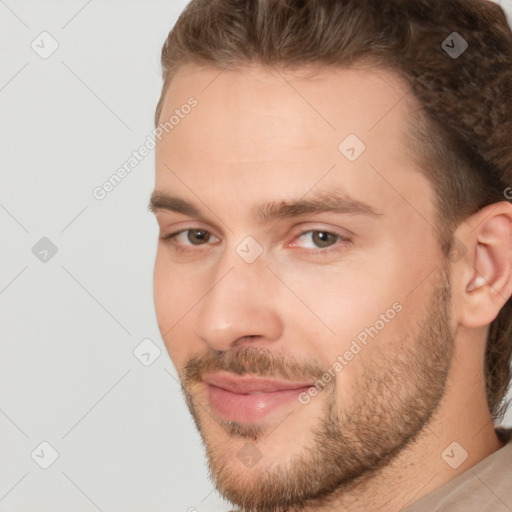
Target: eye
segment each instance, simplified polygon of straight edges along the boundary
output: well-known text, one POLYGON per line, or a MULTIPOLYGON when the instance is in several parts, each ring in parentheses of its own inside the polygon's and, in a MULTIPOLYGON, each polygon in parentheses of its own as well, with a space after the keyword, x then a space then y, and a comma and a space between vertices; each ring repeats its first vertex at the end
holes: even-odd
MULTIPOLYGON (((297 236, 295 240, 302 240, 306 242, 302 247, 312 249, 324 249, 329 248, 341 242, 347 242, 350 240, 338 233, 320 230, 307 230, 309 231, 304 231, 297 236)), ((297 245, 294 241, 291 245, 295 246, 297 245)), ((318 251, 322 253, 326 251, 318 251)))
MULTIPOLYGON (((339 233, 323 230, 304 230, 296 236, 289 246, 306 249, 309 254, 316 255, 326 255, 335 251, 343 249, 346 244, 350 243, 349 239, 339 233)), ((219 238, 208 231, 200 228, 189 228, 180 230, 167 235, 161 236, 161 240, 172 245, 175 251, 187 252, 194 251, 194 247, 202 246, 206 246, 210 244, 216 244, 220 242, 219 238)))
POLYGON ((193 245, 191 246, 203 245, 207 243, 213 241, 210 239, 214 238, 214 242, 218 241, 217 237, 216 237, 206 230, 202 229, 187 229, 178 231, 162 237, 162 240, 167 241, 171 241, 176 245, 193 245))

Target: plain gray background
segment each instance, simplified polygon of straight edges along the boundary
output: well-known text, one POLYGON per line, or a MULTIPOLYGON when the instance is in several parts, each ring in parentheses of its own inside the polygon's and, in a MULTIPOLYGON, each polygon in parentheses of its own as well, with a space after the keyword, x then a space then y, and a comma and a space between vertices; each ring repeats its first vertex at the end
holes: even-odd
MULTIPOLYGON (((146 208, 154 179, 153 151, 102 201, 93 196, 94 187, 100 186, 146 141, 153 128, 153 116, 161 85, 159 58, 162 44, 186 2, 182 0, 148 1, 0 1, 0 113, 3 125, 0 146, 3 180, 0 192, 0 217, 3 241, 0 264, 0 459, 0 512, 105 512, 224 511, 229 509, 208 479, 201 442, 183 400, 175 372, 160 337, 152 305, 152 271, 158 229, 146 208)), ((512 409, 505 423, 512 426, 512 409)))

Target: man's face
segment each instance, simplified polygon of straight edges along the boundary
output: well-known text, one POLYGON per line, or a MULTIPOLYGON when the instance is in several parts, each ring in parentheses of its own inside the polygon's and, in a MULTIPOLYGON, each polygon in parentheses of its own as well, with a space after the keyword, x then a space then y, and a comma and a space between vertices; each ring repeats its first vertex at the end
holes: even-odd
POLYGON ((369 475, 385 465, 420 432, 436 408, 443 393, 451 358, 450 292, 447 269, 434 234, 434 199, 432 187, 405 150, 411 104, 408 88, 393 73, 381 70, 325 69, 313 76, 267 71, 256 66, 228 72, 189 65, 179 69, 168 90, 160 121, 165 122, 192 96, 198 101, 158 143, 154 207, 160 230, 154 274, 154 294, 158 323, 166 346, 181 379, 187 403, 206 446, 209 467, 220 491, 231 501, 250 510, 272 510, 314 502, 363 475, 369 475))

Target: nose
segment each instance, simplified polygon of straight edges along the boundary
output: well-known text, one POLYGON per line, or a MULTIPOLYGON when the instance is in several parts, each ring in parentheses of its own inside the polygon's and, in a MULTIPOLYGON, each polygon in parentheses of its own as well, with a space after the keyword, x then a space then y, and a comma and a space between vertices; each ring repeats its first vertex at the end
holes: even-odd
POLYGON ((205 340, 212 349, 224 351, 236 346, 248 345, 266 347, 280 338, 283 330, 282 320, 279 315, 277 290, 278 282, 273 275, 266 267, 262 258, 252 263, 246 263, 235 253, 218 265, 214 274, 213 282, 208 283, 208 291, 198 306, 196 320, 196 334, 205 340))

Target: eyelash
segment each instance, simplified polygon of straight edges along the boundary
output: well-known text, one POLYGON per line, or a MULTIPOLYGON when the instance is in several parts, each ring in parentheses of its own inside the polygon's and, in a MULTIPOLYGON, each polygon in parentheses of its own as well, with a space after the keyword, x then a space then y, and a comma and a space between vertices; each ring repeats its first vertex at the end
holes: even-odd
MULTIPOLYGON (((338 239, 334 244, 324 249, 321 248, 311 249, 304 248, 310 254, 315 255, 324 255, 324 256, 343 250, 346 244, 350 243, 350 240, 346 237, 334 231, 323 230, 319 229, 308 229, 301 232, 293 238, 294 240, 300 238, 306 234, 311 233, 322 233, 332 235, 338 239)), ((184 233, 195 230, 202 231, 211 235, 212 233, 204 229, 198 228, 189 228, 177 231, 161 237, 161 241, 173 244, 175 250, 182 253, 195 252, 200 249, 203 245, 208 245, 208 243, 196 245, 182 246, 173 243, 172 240, 182 233, 184 233)))

